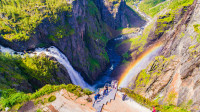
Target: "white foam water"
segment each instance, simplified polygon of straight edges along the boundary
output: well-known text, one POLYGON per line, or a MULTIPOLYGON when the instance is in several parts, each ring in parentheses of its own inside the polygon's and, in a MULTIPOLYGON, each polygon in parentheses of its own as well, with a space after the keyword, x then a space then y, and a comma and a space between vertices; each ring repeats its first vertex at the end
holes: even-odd
MULTIPOLYGON (((47 54, 45 55, 50 56, 56 58, 56 60, 66 68, 73 84, 81 86, 83 88, 87 88, 91 90, 93 90, 93 88, 87 83, 86 83, 80 73, 75 70, 71 65, 66 56, 55 47, 53 46, 52 46, 48 48, 39 48, 35 49, 35 51, 31 53, 29 53, 30 56, 39 55, 42 53, 47 54)), ((7 53, 5 52, 12 54, 12 55, 14 54, 18 54, 22 56, 23 58, 24 53, 22 52, 17 52, 9 48, 4 47, 0 45, 0 52, 7 53)))

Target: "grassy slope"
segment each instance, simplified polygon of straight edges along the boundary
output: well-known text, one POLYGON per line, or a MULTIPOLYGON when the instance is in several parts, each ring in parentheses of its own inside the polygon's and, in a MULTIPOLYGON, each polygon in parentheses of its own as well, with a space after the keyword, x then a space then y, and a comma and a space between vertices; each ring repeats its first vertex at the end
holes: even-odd
POLYGON ((141 11, 152 17, 157 13, 162 10, 165 6, 162 5, 166 5, 166 2, 165 4, 161 4, 159 3, 166 1, 164 0, 143 0, 139 5, 139 7, 140 11, 141 11), (161 5, 158 5, 159 4, 161 5))
MULTIPOLYGON (((0 33, 3 37, 5 39, 11 41, 15 40, 18 41, 28 40, 30 38, 30 34, 33 33, 34 33, 34 29, 41 23, 44 18, 48 18, 52 21, 50 22, 55 22, 59 20, 58 15, 59 12, 68 11, 70 12, 71 10, 71 5, 67 4, 66 0, 25 0, 27 1, 21 0, 1 0, 0 3, 0 33)), ((59 34, 58 35, 60 38, 59 34)))
MULTIPOLYGON (((37 80, 43 84, 46 84, 51 83, 50 79, 53 77, 53 74, 56 69, 57 71, 57 65, 54 61, 50 60, 44 56, 36 57, 37 56, 33 57, 26 56, 25 58, 21 58, 21 57, 16 55, 12 56, 9 54, 4 54, 0 53, 0 76, 1 74, 0 81, 0 90, 3 90, 8 89, 13 87, 13 85, 17 85, 20 86, 23 81, 28 81, 29 79, 33 79, 33 78, 37 80)), ((35 87, 32 89, 38 89, 38 87, 36 87, 33 85, 31 86, 35 87)), ((52 82, 54 84, 56 84, 56 82, 52 82)), ((26 92, 28 92, 27 90, 26 92)))
POLYGON ((66 85, 62 84, 63 85, 47 85, 43 87, 37 91, 36 92, 27 94, 22 92, 18 92, 14 89, 9 89, 2 92, 2 96, 0 100, 0 109, 5 109, 5 107, 13 107, 17 110, 16 111, 26 102, 32 100, 30 101, 34 101, 35 104, 41 103, 45 103, 45 102, 41 100, 39 101, 36 99, 42 96, 50 94, 56 91, 58 91, 62 89, 65 89, 70 92, 74 94, 79 97, 83 95, 89 95, 93 93, 87 89, 83 89, 79 86, 78 86, 71 84, 66 85))

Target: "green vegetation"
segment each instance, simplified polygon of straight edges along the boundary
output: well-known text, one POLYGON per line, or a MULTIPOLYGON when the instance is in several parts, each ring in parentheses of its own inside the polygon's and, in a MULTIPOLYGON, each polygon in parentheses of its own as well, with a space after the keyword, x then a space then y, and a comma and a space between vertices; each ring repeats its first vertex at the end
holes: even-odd
POLYGON ((122 0, 108 0, 108 2, 120 2, 122 0))
POLYGON ((98 9, 92 0, 88 0, 88 10, 86 11, 90 11, 89 12, 92 16, 96 16, 97 13, 98 15, 99 11, 98 9))
POLYGON ((24 68, 28 68, 24 70, 24 71, 32 76, 32 77, 37 79, 42 82, 48 83, 51 78, 52 78, 52 74, 55 69, 57 69, 57 65, 53 64, 56 63, 51 60, 48 59, 50 58, 46 58, 45 55, 41 55, 39 58, 36 56, 30 57, 27 55, 22 59, 22 63, 25 65, 24 68))
POLYGON ((176 10, 174 9, 180 8, 186 6, 188 6, 192 4, 194 0, 171 0, 170 2, 165 0, 145 0, 140 3, 142 4, 139 4, 139 9, 148 15, 152 17, 153 17, 158 13, 163 10, 167 5, 167 8, 171 10, 176 10))
POLYGON ((56 96, 53 95, 48 98, 48 102, 52 102, 56 100, 56 96))
POLYGON ((127 51, 126 53, 125 53, 122 55, 124 59, 128 59, 129 57, 129 55, 127 51))
POLYGON ((157 20, 157 26, 155 27, 157 27, 155 31, 155 37, 153 38, 158 38, 163 35, 165 31, 166 31, 170 28, 173 27, 173 22, 175 18, 175 13, 172 13, 172 11, 164 15, 160 15, 158 19, 157 20))
POLYGON ((180 37, 181 38, 185 36, 185 35, 182 31, 180 37))
MULTIPOLYGON (((0 53, 0 73, 1 77, 0 78, 0 89, 2 90, 7 89, 13 87, 13 85, 18 85, 18 86, 23 82, 25 82, 29 80, 35 79, 39 81, 43 84, 47 84, 50 83, 55 84, 55 82, 52 82, 50 79, 52 78, 52 74, 57 70, 57 65, 54 61, 50 60, 43 55, 36 57, 37 56, 30 57, 27 55, 23 58, 20 57, 22 56, 14 55, 0 53)), ((32 84, 32 87, 33 85, 34 89, 38 89, 39 88, 34 85, 36 84, 32 84)), ((23 90, 27 92, 29 91, 27 90, 23 90)))
MULTIPOLYGON (((106 36, 105 30, 106 25, 101 21, 98 20, 101 20, 101 16, 99 11, 97 7, 94 3, 93 0, 88 0, 87 9, 88 14, 89 12, 89 16, 85 17, 84 19, 88 24, 86 31, 86 34, 84 38, 83 38, 87 49, 86 50, 90 51, 92 49, 96 49, 100 51, 95 55, 98 55, 102 57, 103 60, 103 58, 108 62, 109 62, 109 58, 105 49, 101 49, 105 47, 109 39, 106 36), (91 19, 91 18, 96 18, 92 20, 91 19), (103 47, 102 48, 98 48, 101 47, 103 47), (94 45, 97 44, 99 45, 94 45), (91 48, 92 47, 94 48, 91 48)), ((87 60, 89 64, 89 70, 93 72, 99 69, 100 67, 100 65, 97 59, 90 55, 87 60)))
POLYGON ((88 61, 90 65, 90 70, 93 71, 96 69, 94 68, 100 68, 100 64, 99 64, 98 60, 97 60, 93 58, 89 57, 88 61))
MULTIPOLYGON (((107 1, 113 4, 115 8, 117 8, 120 6, 121 0, 109 0, 107 1)), ((115 9, 113 10, 116 11, 115 9)))
POLYGON ((105 53, 102 53, 101 51, 100 56, 102 56, 107 60, 105 61, 109 62, 109 58, 107 52, 104 50, 105 53))
POLYGON ((57 42, 59 38, 60 40, 61 38, 69 36, 74 34, 75 33, 74 29, 72 29, 70 25, 67 23, 66 22, 64 26, 60 26, 56 27, 55 31, 51 33, 53 33, 53 35, 49 35, 48 38, 53 41, 57 42))
POLYGON ((155 57, 155 60, 151 63, 149 65, 146 69, 143 70, 139 73, 135 82, 135 86, 134 84, 135 88, 134 91, 138 93, 139 92, 145 91, 147 86, 149 85, 154 81, 155 77, 159 77, 163 69, 167 67, 174 57, 175 56, 168 57, 170 58, 166 58, 163 56, 159 56, 155 57), (150 70, 148 71, 145 70, 150 70))
POLYGON ((170 104, 174 104, 174 102, 177 97, 177 93, 176 93, 172 91, 171 91, 168 96, 167 99, 167 103, 170 104))
MULTIPOLYGON (((153 22, 148 26, 144 29, 142 36, 140 36, 133 38, 128 39, 119 44, 116 45, 116 47, 120 47, 119 46, 127 43, 131 43, 131 46, 130 51, 132 51, 134 49, 138 49, 138 50, 133 52, 130 54, 131 56, 135 54, 135 53, 138 54, 142 52, 143 52, 145 44, 147 43, 147 39, 155 40, 159 38, 166 32, 170 29, 168 28, 173 28, 174 24, 175 15, 177 15, 180 8, 184 8, 183 9, 185 12, 187 8, 186 6, 188 6, 192 4, 194 0, 171 0, 174 2, 170 2, 163 0, 145 0, 139 5, 141 9, 142 10, 147 11, 148 9, 149 13, 148 14, 152 16, 153 16, 158 12, 160 11, 165 7, 169 9, 170 9, 166 14, 162 15, 159 16, 156 22, 157 23, 153 22), (152 29, 154 24, 156 25, 156 29, 154 33, 155 34, 150 37, 149 38, 149 34, 152 29), (166 5, 169 4, 168 6, 166 5), (156 11, 151 11, 154 10, 156 11), (146 5, 148 6, 145 6, 146 5)), ((193 28, 198 29, 198 25, 193 28)), ((197 39, 198 40, 200 40, 200 34, 197 39)), ((127 60, 123 60, 124 64, 126 61, 127 60)), ((181 37, 185 35, 183 34, 181 34, 181 37)), ((130 2, 132 0, 128 1, 130 2)))
POLYGON ((124 53, 122 56, 123 58, 122 63, 124 64, 130 62, 128 61, 129 57, 130 57, 128 52, 124 53))
POLYGON ((150 79, 150 74, 147 74, 145 70, 145 69, 141 71, 138 76, 136 82, 136 88, 138 89, 142 89, 140 88, 144 87, 149 83, 150 79))
POLYGON ((93 92, 88 89, 83 89, 83 93, 87 95, 91 95, 92 93, 93 92))
POLYGON ((193 45, 189 47, 188 50, 190 54, 190 56, 194 57, 195 59, 198 55, 199 50, 200 52, 200 47, 196 46, 197 45, 193 45))
POLYGON ((195 32, 199 33, 198 34, 196 40, 197 38, 197 42, 200 42, 200 24, 197 24, 193 25, 195 32))
MULTIPOLYGON (((0 100, 0 106, 1 104, 0 108, 4 108, 3 109, 6 107, 13 107, 15 105, 22 104, 28 101, 36 99, 40 97, 44 95, 47 95, 52 93, 56 91, 58 91, 62 89, 65 89, 70 92, 73 93, 79 97, 79 96, 86 95, 86 93, 82 92, 85 91, 79 86, 78 86, 71 84, 66 85, 62 84, 63 85, 47 85, 43 87, 34 93, 24 94, 26 93, 20 92, 16 92, 16 90, 12 89, 5 90, 5 93, 3 90, 2 96, 0 100)), ((49 101, 54 101, 56 99, 55 96, 51 96, 48 100, 49 101)), ((87 90, 87 94, 88 95, 92 94, 93 93, 88 91, 90 90, 87 90)), ((38 102, 39 102, 43 102, 40 100, 36 100, 37 102, 37 103, 34 104, 38 104, 38 102)))
POLYGON ((186 109, 172 105, 169 104, 163 105, 158 104, 156 101, 150 101, 150 100, 146 98, 141 96, 141 95, 134 93, 134 91, 126 88, 124 88, 123 87, 122 92, 125 92, 128 96, 132 98, 137 102, 148 108, 152 109, 153 106, 155 106, 156 110, 163 112, 190 112, 186 110, 186 109))
POLYGON ((167 2, 164 1, 166 0, 143 0, 139 5, 139 9, 148 15, 152 17, 159 12, 164 8, 165 8, 168 2, 167 2), (163 3, 162 2, 164 2, 166 3, 163 3), (161 3, 162 3, 163 4, 159 4, 161 3))
POLYGON ((128 5, 132 5, 138 3, 139 3, 140 0, 125 0, 128 5))
POLYGON ((42 110, 41 109, 37 109, 37 111, 35 112, 42 112, 42 110))
POLYGON ((133 48, 138 48, 137 54, 141 53, 141 51, 142 53, 144 49, 144 45, 147 43, 147 39, 151 29, 152 29, 153 25, 154 24, 151 24, 145 28, 143 32, 142 36, 138 36, 138 37, 128 39, 119 44, 116 45, 116 47, 120 47, 119 46, 127 43, 131 43, 131 47, 130 50, 135 49, 133 48))
POLYGON ((123 35, 137 32, 139 31, 139 28, 121 28, 117 29, 118 33, 119 31, 121 35, 123 35))
POLYGON ((134 39, 130 41, 132 41, 131 48, 131 49, 139 47, 138 50, 137 54, 141 53, 144 49, 145 48, 143 48, 146 43, 147 43, 147 39, 151 29, 152 29, 153 25, 154 24, 151 24, 145 28, 143 32, 142 36, 138 36, 138 38, 134 38, 134 39))
POLYGON ((194 1, 195 0, 172 0, 172 3, 171 1, 168 7, 169 9, 174 10, 178 8, 181 8, 182 7, 191 5, 194 1))
POLYGON ((68 5, 66 0, 25 0, 27 1, 19 0, 1 0, 0 3, 0 33, 3 37, 5 39, 11 41, 15 40, 18 41, 22 41, 27 40, 30 38, 30 34, 35 33, 34 29, 46 18, 49 18, 50 21, 55 23, 59 20, 58 13, 65 11, 67 12, 71 12, 71 6, 69 3, 68 5))
POLYGON ((148 13, 149 16, 153 17, 158 13, 164 9, 168 4, 170 2, 166 1, 164 2, 159 4, 154 7, 150 8, 147 13, 148 13))

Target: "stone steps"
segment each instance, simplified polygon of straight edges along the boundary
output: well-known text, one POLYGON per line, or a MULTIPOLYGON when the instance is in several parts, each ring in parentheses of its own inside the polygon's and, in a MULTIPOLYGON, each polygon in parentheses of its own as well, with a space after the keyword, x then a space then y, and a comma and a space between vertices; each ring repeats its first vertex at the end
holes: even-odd
POLYGON ((108 93, 108 94, 105 95, 100 97, 94 105, 93 103, 93 106, 96 110, 97 112, 101 112, 101 111, 103 107, 104 104, 105 106, 108 102, 112 102, 110 101, 115 99, 115 94, 116 96, 117 89, 110 89, 108 93))

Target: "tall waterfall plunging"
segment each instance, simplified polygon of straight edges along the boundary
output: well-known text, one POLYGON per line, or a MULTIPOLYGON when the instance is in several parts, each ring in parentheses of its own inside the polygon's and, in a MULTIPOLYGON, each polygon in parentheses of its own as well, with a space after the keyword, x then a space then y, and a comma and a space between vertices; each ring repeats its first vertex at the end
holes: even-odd
MULTIPOLYGON (((36 50, 32 53, 29 53, 30 56, 38 55, 42 53, 44 53, 48 56, 52 56, 52 57, 56 58, 56 60, 66 68, 73 84, 81 86, 83 88, 89 88, 87 89, 93 90, 93 89, 90 85, 86 83, 80 73, 79 73, 75 70, 74 69, 71 65, 66 56, 57 49, 56 47, 52 46, 48 48, 40 48, 34 49, 36 50)), ((23 58, 24 53, 22 52, 17 52, 9 48, 6 48, 0 45, 0 51, 4 53, 9 52, 7 53, 14 54, 18 54, 22 56, 23 58)))
POLYGON ((44 49, 46 48, 38 48, 33 52, 36 53, 38 55, 42 53, 44 53, 48 56, 51 56, 57 59, 58 62, 64 66, 67 70, 73 84, 81 86, 83 88, 88 88, 92 90, 92 87, 84 81, 84 80, 80 73, 79 73, 75 70, 74 69, 71 65, 66 56, 57 49, 56 47, 52 46, 51 47, 44 49))

